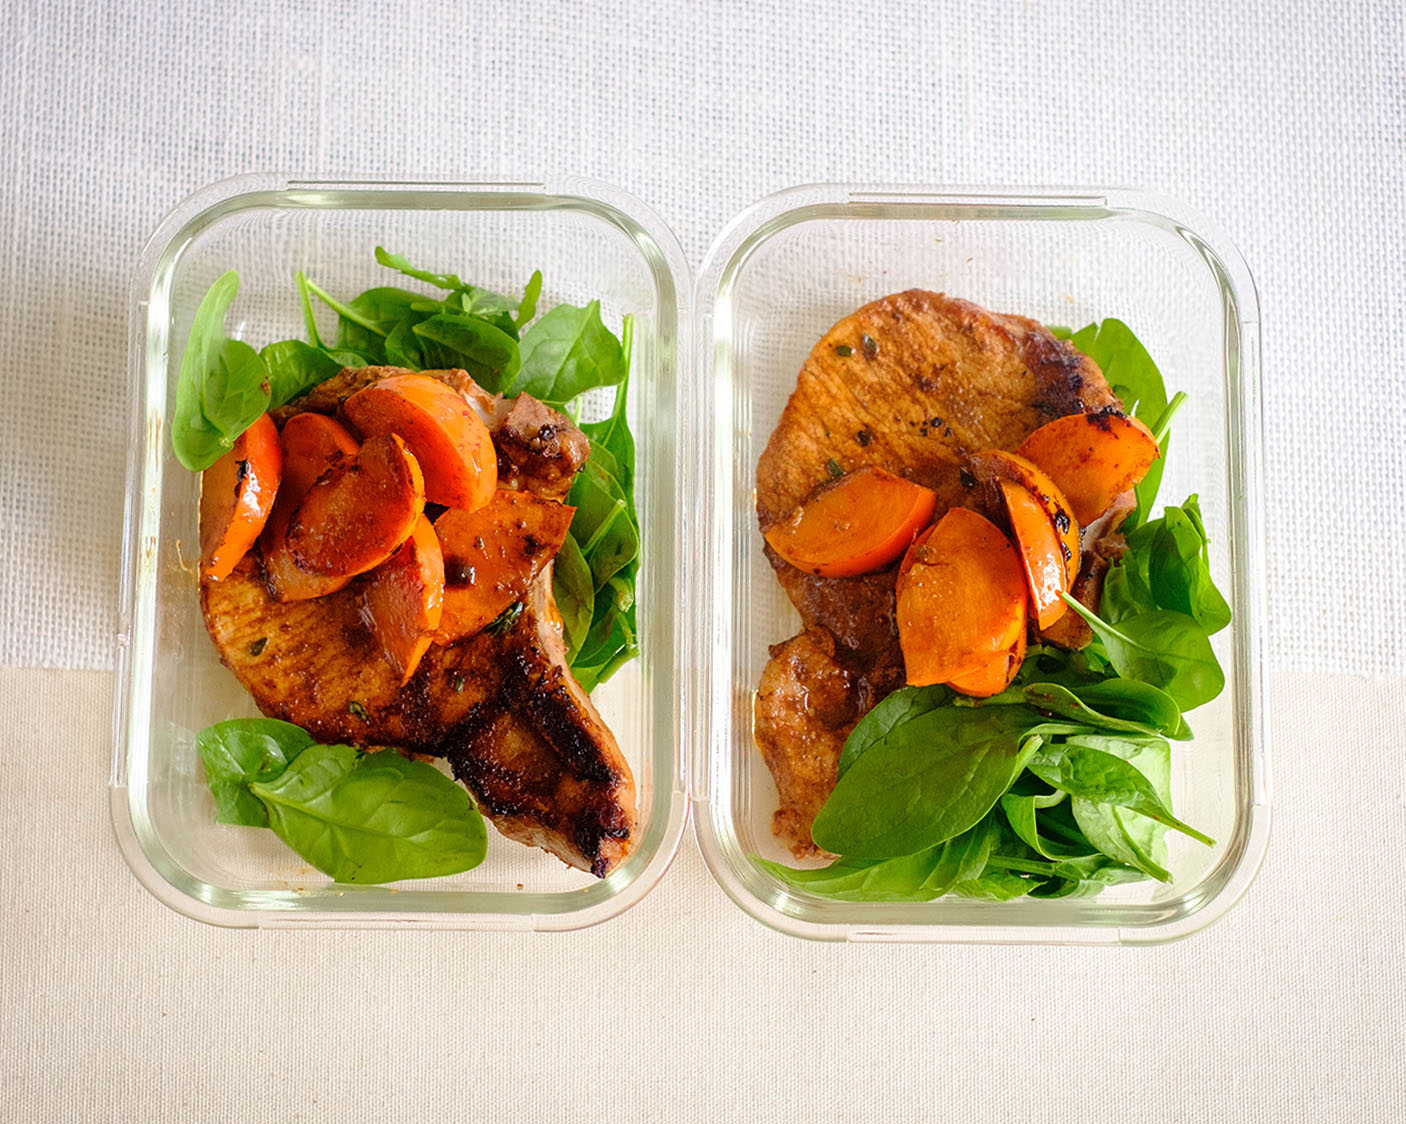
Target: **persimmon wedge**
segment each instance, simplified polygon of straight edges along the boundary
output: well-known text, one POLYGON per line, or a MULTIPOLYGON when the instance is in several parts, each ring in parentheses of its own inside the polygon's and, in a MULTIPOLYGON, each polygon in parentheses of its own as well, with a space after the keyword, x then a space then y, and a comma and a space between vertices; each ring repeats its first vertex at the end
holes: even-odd
POLYGON ((1068 500, 1081 527, 1097 519, 1121 493, 1137 485, 1160 454, 1154 435, 1141 421, 1115 413, 1101 412, 1063 416, 1038 428, 1021 443, 1016 453, 1037 465, 1053 479, 1068 500))
POLYGON ((420 464, 425 478, 426 499, 430 502, 471 511, 486 505, 497 487, 497 455, 489 431, 464 395, 437 379, 418 373, 386 377, 350 396, 341 407, 344 415, 365 438, 392 433, 402 438, 420 464))
POLYGON ((442 616, 444 585, 444 569, 440 542, 430 521, 422 514, 406 540, 394 554, 372 572, 363 596, 367 620, 382 646, 387 660, 399 675, 402 684, 408 682, 433 638, 442 616))
POLYGON ((852 577, 879 569, 900 557, 931 517, 937 498, 932 490, 876 467, 865 466, 846 474, 816 493, 785 518, 766 530, 765 538, 779 556, 798 569, 825 577, 852 577))
POLYGON ((906 554, 897 580, 897 625, 909 685, 943 684, 977 673, 1013 647, 1026 626, 1028 595, 1027 583, 1017 551, 999 528, 977 512, 954 507, 928 532, 916 539, 906 554))
POLYGON ((1074 515, 1071 503, 1051 477, 1027 458, 1003 450, 990 450, 971 456, 970 462, 973 473, 980 481, 999 487, 1003 482, 1013 482, 1022 486, 1043 509, 1052 523, 1062 547, 1059 552, 1067 574, 1066 587, 1071 586, 1080 564, 1080 524, 1074 515))
POLYGON ((319 478, 344 460, 355 457, 358 451, 358 443, 341 424, 329 416, 307 412, 292 416, 284 425, 280 435, 283 460, 282 482, 260 541, 266 583, 272 596, 279 601, 305 600, 334 592, 352 580, 350 575, 325 576, 308 572, 298 565, 288 547, 287 533, 290 517, 319 478))
POLYGON ((521 491, 500 488, 486 505, 472 512, 453 508, 442 513, 434 525, 444 558, 445 592, 437 639, 447 643, 479 632, 527 593, 529 585, 558 552, 569 530, 575 508, 521 491))
POLYGON ((1032 609, 1040 629, 1047 628, 1065 614, 1067 606, 1060 596, 1071 588, 1069 568, 1064 556, 1067 550, 1045 508, 1026 487, 1011 481, 1002 481, 1000 485, 1007 512, 1028 583, 1032 609))
POLYGON ((388 559, 410 535, 423 510, 425 498, 423 477, 417 461, 398 436, 387 434, 368 438, 354 457, 344 460, 322 475, 301 500, 289 518, 286 543, 295 563, 303 570, 325 577, 352 577, 373 569, 388 559))
POLYGON ((228 576, 257 540, 272 510, 282 475, 282 456, 278 432, 272 419, 266 412, 235 440, 233 447, 202 473, 199 515, 201 558, 200 573, 203 580, 218 581, 228 576))
POLYGON ((976 670, 949 680, 948 686, 968 696, 984 698, 998 694, 1011 684, 1022 664, 1026 653, 1026 629, 1021 629, 1014 644, 1010 650, 999 654, 986 664, 976 670))

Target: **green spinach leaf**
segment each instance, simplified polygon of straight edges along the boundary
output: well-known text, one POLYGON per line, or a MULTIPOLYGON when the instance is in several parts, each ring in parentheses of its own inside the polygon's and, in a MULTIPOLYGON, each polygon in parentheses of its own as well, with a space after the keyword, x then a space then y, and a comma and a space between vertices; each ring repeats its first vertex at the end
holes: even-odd
POLYGON ((226 338, 224 330, 225 316, 239 288, 238 274, 231 271, 218 278, 199 304, 186 344, 178 377, 172 424, 172 448, 179 462, 190 471, 204 471, 232 447, 236 439, 268 408, 270 393, 267 366, 248 344, 226 338))
POLYGON ((586 390, 617 384, 625 378, 627 366, 621 343, 604 325, 601 319, 599 301, 593 301, 583 308, 567 305, 557 305, 537 319, 523 335, 521 343, 521 368, 504 393, 512 394, 527 393, 549 404, 560 405, 570 402, 586 390))
POLYGON ((431 368, 463 368, 484 391, 500 393, 516 374, 521 362, 518 342, 494 324, 474 316, 446 312, 433 315, 412 326, 425 362, 431 368))
POLYGON ((909 854, 953 838, 975 825, 1004 794, 1040 742, 1026 733, 1040 718, 1026 707, 1003 706, 984 708, 937 707, 913 717, 873 743, 851 763, 813 823, 812 838, 823 849, 850 857, 885 858, 909 854))
POLYGON ((482 861, 486 848, 486 827, 465 790, 428 764, 411 761, 392 750, 368 754, 346 745, 315 745, 304 750, 272 781, 250 783, 250 789, 268 808, 269 826, 294 850, 315 867, 342 883, 378 883, 451 874, 470 869, 482 861))
POLYGON ((1050 745, 1040 748, 1029 760, 1030 771, 1051 786, 1067 792, 1072 796, 1098 804, 1106 804, 1129 809, 1190 836, 1207 845, 1214 845, 1214 840, 1174 817, 1165 805, 1150 780, 1132 764, 1118 756, 1086 745, 1050 745))
POLYGON ((270 390, 269 409, 275 409, 299 397, 340 371, 343 366, 325 352, 299 340, 287 340, 266 345, 259 353, 267 367, 270 390))
POLYGON ((267 718, 226 720, 206 728, 197 733, 196 746, 205 770, 206 779, 217 806, 216 822, 261 827, 269 826, 265 806, 248 790, 249 783, 270 781, 280 775, 299 754, 314 743, 313 738, 298 726, 267 718))
POLYGON ((1224 675, 1205 632, 1197 622, 1184 614, 1168 610, 1154 610, 1121 620, 1116 626, 1109 624, 1065 594, 1065 601, 1085 619, 1101 642, 1110 662, 1121 677, 1149 683, 1167 693, 1184 712, 1217 698, 1224 686, 1224 675))

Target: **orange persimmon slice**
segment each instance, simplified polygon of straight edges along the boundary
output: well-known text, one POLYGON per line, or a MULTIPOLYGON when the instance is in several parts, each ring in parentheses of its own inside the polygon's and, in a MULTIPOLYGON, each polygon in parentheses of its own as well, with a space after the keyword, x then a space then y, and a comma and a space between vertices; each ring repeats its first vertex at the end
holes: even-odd
POLYGON ((266 412, 235 440, 233 447, 202 473, 199 515, 201 558, 200 572, 203 579, 217 582, 228 576, 257 540, 273 507, 282 474, 282 457, 277 427, 266 412))
POLYGON ((1121 493, 1137 485, 1160 454, 1152 432, 1137 419, 1103 412, 1063 416, 1034 430, 1016 451, 1050 475, 1068 500, 1081 527, 1097 519, 1121 493))
POLYGON ((1021 484, 1011 481, 1002 481, 1000 486, 1027 580, 1031 599, 1031 608, 1041 629, 1048 627, 1065 613, 1067 606, 1060 595, 1071 588, 1069 569, 1064 556, 1066 550, 1044 506, 1021 484))
POLYGON ((973 455, 970 459, 971 466, 978 479, 989 483, 1014 482, 1022 486, 1046 512, 1062 545, 1060 552, 1067 575, 1066 588, 1072 585, 1080 564, 1080 525, 1073 512, 1071 503, 1051 477, 1031 461, 1017 454, 999 450, 991 450, 973 455))
POLYGON ((490 502, 497 485, 497 454, 487 427, 462 394, 435 378, 415 373, 384 378, 350 396, 341 407, 346 418, 366 437, 392 433, 402 438, 419 462, 425 478, 426 499, 431 502, 472 511, 490 502))
POLYGON ((764 533, 766 540, 785 561, 806 572, 829 577, 855 576, 879 569, 900 557, 931 517, 937 499, 933 491, 877 467, 863 466, 828 485, 764 533))
POLYGON ((451 509, 442 513, 433 526, 442 548, 445 579, 443 611, 435 639, 447 643, 480 631, 525 595, 531 582, 554 557, 568 533, 575 508, 521 491, 498 489, 488 504, 474 511, 451 509))
POLYGON ((951 508, 929 533, 914 542, 904 560, 897 581, 897 625, 909 685, 943 684, 977 672, 1014 646, 1026 626, 1027 583, 1017 551, 999 528, 977 513, 964 508, 951 508))
POLYGON ((372 572, 364 594, 364 603, 369 624, 382 645, 386 658, 405 684, 411 677, 441 621, 444 586, 444 569, 440 543, 431 522, 422 514, 415 524, 409 537, 391 557, 372 572))
POLYGON ((1000 693, 1013 681, 1023 662, 1026 651, 1026 629, 1021 629, 1014 644, 1010 650, 999 654, 977 670, 949 680, 948 686, 968 696, 986 698, 1000 693))
POLYGON ((322 475, 345 459, 356 457, 358 443, 341 424, 329 416, 307 412, 295 415, 285 422, 280 437, 283 459, 283 476, 276 500, 260 540, 266 584, 275 600, 286 602, 313 598, 339 590, 351 580, 351 575, 326 576, 310 573, 298 566, 287 546, 287 531, 290 518, 307 493, 322 475))
POLYGON ((322 475, 304 496, 289 518, 286 543, 295 563, 306 572, 328 577, 356 576, 380 565, 409 537, 425 503, 423 476, 416 460, 399 436, 382 435, 368 438, 355 457, 341 462, 322 475))

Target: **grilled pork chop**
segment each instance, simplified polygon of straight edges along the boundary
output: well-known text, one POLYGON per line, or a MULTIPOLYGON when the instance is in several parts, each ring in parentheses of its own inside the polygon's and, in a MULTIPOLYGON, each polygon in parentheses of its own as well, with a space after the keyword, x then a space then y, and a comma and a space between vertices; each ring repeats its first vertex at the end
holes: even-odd
MULTIPOLYGON (((516 620, 449 645, 430 645, 410 680, 402 686, 362 612, 366 576, 330 595, 307 601, 275 602, 266 587, 257 558, 251 554, 223 581, 201 583, 204 621, 223 662, 248 690, 263 713, 302 726, 319 741, 393 747, 445 758, 500 833, 543 849, 602 878, 628 856, 637 839, 634 779, 613 735, 569 671, 560 617, 552 597, 550 565, 532 582, 516 620)), ((510 401, 484 394, 463 371, 423 372, 463 391, 495 434, 501 482, 554 499, 562 499, 589 451, 587 439, 565 416, 524 395, 510 401)), ((404 369, 382 367, 344 370, 280 412, 280 421, 304 409, 333 415, 354 391, 404 369)))
MULTIPOLYGON (((968 302, 919 289, 876 300, 839 321, 813 348, 757 466, 756 504, 763 533, 837 475, 870 464, 929 487, 938 495, 933 521, 954 505, 993 513, 989 498, 964 467, 967 455, 989 449, 1013 450, 1040 425, 1067 414, 1122 407, 1095 363, 1030 319, 990 313, 968 302)), ((851 578, 825 578, 793 568, 767 547, 766 556, 805 626, 802 634, 772 649, 754 707, 755 737, 778 785, 780 803, 773 830, 799 858, 819 853, 810 838, 811 823, 834 784, 839 749, 857 721, 888 691, 904 682, 894 612, 896 567, 851 578)))

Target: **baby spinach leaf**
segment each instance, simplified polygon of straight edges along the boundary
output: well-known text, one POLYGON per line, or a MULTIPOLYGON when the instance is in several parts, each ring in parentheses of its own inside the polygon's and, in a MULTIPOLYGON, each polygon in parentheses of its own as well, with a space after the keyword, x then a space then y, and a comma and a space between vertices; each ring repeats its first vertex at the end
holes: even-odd
POLYGON ((875 744, 886 739, 906 723, 943 705, 953 699, 954 692, 945 686, 939 685, 900 688, 887 695, 864 716, 847 737, 838 762, 838 774, 842 777, 859 757, 875 744))
POLYGON ((938 707, 912 717, 853 759, 813 823, 812 837, 820 848, 847 856, 885 858, 912 853, 950 839, 974 826, 1007 790, 1040 740, 1027 738, 1027 731, 1039 718, 1026 707, 1002 706, 976 709, 938 707))
POLYGON ((343 366, 325 352, 299 340, 294 339, 268 344, 259 353, 267 367, 270 390, 269 409, 275 409, 299 397, 338 372, 343 366))
POLYGON ((1077 686, 1073 691, 1083 703, 1101 713, 1143 724, 1176 740, 1188 740, 1191 735, 1177 704, 1166 692, 1150 684, 1131 679, 1111 678, 1096 683, 1077 686))
POLYGON ((595 590, 591 572, 574 538, 568 533, 553 562, 553 594, 563 621, 563 632, 567 647, 569 661, 578 652, 588 636, 592 618, 595 590))
POLYGON ((571 533, 578 543, 591 571, 596 588, 601 588, 612 577, 636 557, 640 546, 638 532, 625 495, 618 482, 592 458, 587 461, 573 483, 568 500, 576 509, 571 526, 571 533))
POLYGON ((1056 861, 1069 858, 1085 858, 1098 852, 1091 844, 1083 846, 1044 837, 1040 832, 1038 798, 1034 796, 1018 795, 1009 792, 1001 797, 999 806, 1013 832, 1027 847, 1044 858, 1056 861))
POLYGON ((1208 541, 1201 521, 1197 497, 1192 495, 1181 508, 1170 506, 1165 509, 1148 552, 1147 568, 1150 591, 1159 607, 1181 612, 1195 619, 1208 634, 1213 634, 1231 623, 1231 610, 1211 577, 1208 541))
POLYGON ((537 319, 523 334, 521 344, 521 369, 503 392, 509 394, 527 393, 549 404, 560 405, 571 401, 586 390, 619 383, 625 378, 627 366, 621 343, 604 325, 601 319, 599 301, 593 301, 583 308, 567 305, 557 305, 537 319))
POLYGON ((182 358, 171 426, 173 452, 182 465, 192 471, 204 471, 232 447, 235 441, 269 406, 268 371, 258 353, 246 344, 226 338, 224 328, 225 315, 238 291, 238 274, 231 270, 220 277, 208 290, 197 309, 182 358))
POLYGON ((1048 784, 1083 800, 1130 809, 1184 833, 1207 845, 1214 845, 1214 840, 1177 819, 1168 810, 1149 779, 1132 764, 1113 754, 1084 745, 1069 746, 1047 745, 1038 750, 1029 760, 1030 771, 1048 784))
POLYGON ((946 893, 955 882, 980 877, 996 835, 989 817, 966 832, 951 840, 908 856, 879 860, 843 858, 823 868, 797 869, 762 859, 756 860, 760 866, 788 885, 835 900, 856 901, 927 901, 946 893))
POLYGON ((1013 900, 1028 895, 1042 885, 1042 880, 989 866, 978 878, 955 883, 949 891, 956 896, 969 899, 1002 902, 1013 900))
MULTIPOLYGON (((1022 689, 1027 701, 1035 708, 1104 729, 1123 730, 1146 733, 1153 732, 1155 728, 1139 722, 1102 713, 1091 706, 1072 690, 1054 683, 1031 683, 1022 689)), ((1177 710, 1174 721, 1179 721, 1181 715, 1177 710)))
POLYGON ((1151 856, 1149 848, 1128 830, 1128 821, 1142 820, 1146 823, 1154 822, 1129 811, 1110 805, 1075 798, 1072 802, 1073 813, 1079 826, 1090 841, 1100 852, 1161 882, 1171 882, 1171 874, 1151 856))
POLYGON ((386 337, 384 349, 387 363, 413 370, 423 370, 427 368, 419 341, 414 333, 414 328, 423 318, 412 312, 398 322, 391 330, 386 337))
POLYGON ((389 252, 377 245, 374 252, 376 261, 381 265, 438 288, 449 290, 462 290, 470 288, 456 274, 441 274, 419 269, 411 265, 409 261, 404 255, 389 252))
POLYGON ((217 806, 216 822, 261 827, 269 826, 265 806, 248 790, 249 783, 272 781, 304 750, 314 743, 314 739, 298 726, 267 718, 227 720, 207 727, 197 734, 196 745, 204 767, 207 782, 217 806))
POLYGON ((462 314, 440 313, 412 326, 412 330, 418 341, 425 363, 432 368, 463 368, 486 392, 498 393, 511 382, 520 365, 519 345, 516 340, 488 321, 462 314))
POLYGON ((533 273, 526 286, 515 317, 515 324, 520 338, 522 327, 535 316, 537 303, 541 292, 543 281, 542 273, 539 269, 533 273))
POLYGON ((342 883, 378 883, 451 874, 472 868, 483 860, 487 835, 480 815, 470 802, 466 791, 430 765, 409 760, 392 750, 368 754, 346 745, 315 745, 306 749, 273 781, 250 783, 250 790, 266 805, 272 830, 313 866, 342 883))
POLYGON ((1099 639, 1117 673, 1127 679, 1144 681, 1166 692, 1184 712, 1217 698, 1224 686, 1224 675, 1205 632, 1197 622, 1184 614, 1168 610, 1155 610, 1124 619, 1115 626, 1109 624, 1067 595, 1063 595, 1067 603, 1084 618, 1099 639))

